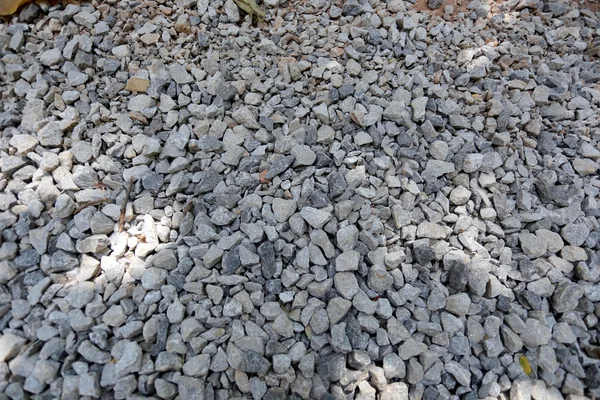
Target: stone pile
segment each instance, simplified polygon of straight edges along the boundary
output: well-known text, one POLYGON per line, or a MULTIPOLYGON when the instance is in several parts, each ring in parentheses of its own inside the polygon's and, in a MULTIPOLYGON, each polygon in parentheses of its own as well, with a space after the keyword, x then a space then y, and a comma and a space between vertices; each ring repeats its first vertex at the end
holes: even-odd
POLYGON ((265 1, 268 23, 257 26, 231 0, 113 1, 60 5, 42 11, 33 2, 0 28, 0 399, 175 399, 487 399, 506 398, 543 400, 600 396, 600 275, 599 182, 600 16, 575 3, 510 0, 494 7, 478 0, 451 5, 431 0, 428 5, 443 11, 440 18, 414 9, 410 1, 265 1))

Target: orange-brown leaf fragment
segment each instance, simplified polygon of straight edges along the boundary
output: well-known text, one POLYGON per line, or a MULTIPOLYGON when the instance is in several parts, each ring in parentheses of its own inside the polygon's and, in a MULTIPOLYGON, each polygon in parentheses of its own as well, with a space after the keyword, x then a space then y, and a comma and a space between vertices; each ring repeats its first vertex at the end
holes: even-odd
POLYGON ((0 16, 3 16, 10 15, 16 12, 19 7, 23 4, 24 4, 31 0, 0 0, 0 16))
POLYGON ((150 83, 149 80, 141 78, 135 77, 131 77, 127 82, 125 89, 133 92, 144 93, 145 93, 148 88, 150 83))

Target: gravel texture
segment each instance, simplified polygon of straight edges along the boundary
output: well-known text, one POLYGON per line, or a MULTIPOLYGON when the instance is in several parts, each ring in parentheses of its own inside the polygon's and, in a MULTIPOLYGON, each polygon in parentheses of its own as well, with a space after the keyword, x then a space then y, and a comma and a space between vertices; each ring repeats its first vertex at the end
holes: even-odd
POLYGON ((310 399, 578 399, 600 397, 600 266, 599 191, 600 16, 576 3, 512 0, 500 3, 430 0, 426 2, 349 0, 265 1, 267 22, 258 26, 230 0, 112 1, 53 6, 45 10, 30 2, 0 28, 0 399, 310 399))

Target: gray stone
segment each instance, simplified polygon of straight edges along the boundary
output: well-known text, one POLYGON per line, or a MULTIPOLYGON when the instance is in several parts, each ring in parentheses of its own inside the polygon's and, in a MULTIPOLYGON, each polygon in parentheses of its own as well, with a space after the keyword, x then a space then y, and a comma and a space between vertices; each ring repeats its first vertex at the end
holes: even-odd
POLYGON ((277 354, 273 356, 273 370, 277 373, 285 373, 291 366, 291 358, 286 354, 277 354))
POLYGON ((449 197, 451 203, 458 206, 464 205, 467 203, 471 196, 471 192, 466 188, 462 186, 458 186, 452 190, 449 197))
POLYGON ((271 363, 267 359, 256 353, 252 351, 247 351, 244 355, 240 367, 241 370, 248 373, 254 373, 264 377, 271 367, 271 363))
POLYGON ((267 180, 271 180, 275 177, 287 170, 295 161, 295 155, 289 155, 287 156, 282 156, 273 161, 267 171, 265 177, 267 180))
POLYGON ((314 313, 310 321, 310 325, 314 334, 319 335, 326 332, 329 328, 329 321, 327 313, 324 309, 320 309, 314 313))
POLYGON ((584 295, 584 290, 578 285, 572 282, 564 281, 557 285, 552 298, 552 304, 553 308, 556 313, 565 313, 574 310, 578 306, 580 298, 584 295))
POLYGON ((183 366, 183 362, 181 356, 165 351, 161 351, 158 355, 155 362, 155 367, 156 371, 160 372, 175 371, 180 371, 183 366))
POLYGON ((395 378, 402 379, 406 378, 406 367, 404 362, 400 356, 394 353, 388 353, 383 359, 383 368, 385 376, 388 380, 395 379, 395 378))
POLYGON ((334 279, 334 285, 337 292, 344 298, 348 300, 352 300, 352 299, 359 291, 358 283, 355 276, 352 272, 340 272, 335 274, 334 279))
POLYGON ((336 272, 354 271, 358 270, 359 263, 360 259, 360 254, 352 249, 341 254, 336 258, 335 262, 336 272))
POLYGON ((482 165, 483 161, 483 154, 467 154, 464 159, 463 164, 463 171, 467 173, 473 173, 479 170, 479 169, 482 165))
POLYGON ((341 323, 331 327, 330 334, 331 336, 330 343, 335 352, 342 353, 350 353, 352 350, 352 346, 346 334, 346 323, 341 323))
POLYGON ((434 259, 435 255, 435 251, 428 245, 424 244, 420 244, 414 246, 413 250, 416 261, 421 265, 425 265, 434 259))
POLYGON ((424 377, 424 368, 415 358, 411 358, 408 363, 407 370, 407 381, 411 384, 416 384, 421 383, 424 377))
POLYGON ((317 229, 321 229, 326 223, 330 221, 332 217, 331 213, 308 206, 301 209, 300 214, 304 220, 314 228, 317 229))
POLYGON ((41 53, 39 59, 42 64, 46 66, 52 66, 57 64, 61 62, 63 59, 61 51, 57 48, 53 49, 51 49, 41 53))
POLYGON ((547 249, 547 242, 545 241, 543 236, 538 236, 528 232, 523 232, 519 234, 519 240, 522 249, 524 253, 528 256, 532 258, 537 258, 542 256, 546 253, 547 249))
POLYGON ((65 300, 74 308, 83 308, 94 299, 95 293, 95 287, 93 282, 82 282, 74 285, 69 288, 67 296, 65 296, 65 300))
POLYGON ((147 290, 154 290, 159 289, 165 282, 168 275, 167 271, 161 268, 151 267, 146 269, 143 273, 141 280, 142 286, 147 290))
POLYGON ((277 221, 281 223, 285 222, 295 213, 296 209, 296 200, 287 200, 279 198, 275 198, 272 203, 272 207, 273 213, 277 221))
POLYGON ((370 268, 367 283, 369 288, 379 293, 382 293, 391 288, 394 282, 394 279, 391 274, 387 271, 385 267, 381 265, 375 265, 370 268))
POLYGON ((294 328, 293 323, 288 317, 288 316, 282 313, 277 316, 274 321, 272 326, 272 330, 283 338, 289 338, 293 336, 294 332, 294 328))
POLYGON ((317 372, 322 378, 330 380, 331 382, 335 382, 339 381, 342 377, 346 369, 345 367, 346 361, 344 355, 340 354, 331 354, 326 356, 320 357, 317 364, 317 372))
POLYGON ((446 310, 456 315, 466 315, 469 313, 469 309, 471 305, 471 300, 466 293, 459 293, 454 295, 448 296, 446 299, 446 310))
POLYGON ((10 361, 13 358, 18 355, 27 342, 26 339, 11 333, 6 333, 0 337, 0 362, 10 361))
POLYGON ((309 146, 305 145, 297 145, 292 147, 290 151, 292 156, 294 156, 294 161, 293 166, 308 166, 313 165, 316 159, 316 154, 309 146))
POLYGON ((408 388, 406 384, 402 382, 396 382, 394 383, 390 383, 384 387, 380 395, 380 400, 409 400, 409 392, 408 388))
POLYGON ((270 279, 274 277, 277 270, 277 266, 275 264, 275 251, 272 242, 264 242, 257 248, 262 268, 262 273, 265 278, 270 279))
POLYGON ((113 305, 104 313, 102 321, 106 324, 110 326, 117 327, 122 325, 125 323, 127 316, 122 306, 118 305, 113 305))
POLYGON ((218 226, 223 226, 228 225, 236 219, 236 215, 223 206, 219 206, 213 213, 210 220, 212 223, 218 226))
POLYGON ((98 253, 107 248, 110 244, 108 237, 104 234, 96 234, 86 238, 82 240, 77 241, 76 248, 79 253, 98 253))
POLYGON ((358 241, 359 236, 359 232, 357 228, 353 225, 349 225, 345 227, 338 230, 336 234, 337 244, 340 249, 345 252, 354 249, 358 241))
POLYGON ((327 314, 331 324, 334 325, 341 321, 350 309, 352 305, 352 302, 341 297, 337 297, 330 300, 327 305, 327 314))
POLYGON ((444 366, 446 371, 453 376, 460 385, 467 387, 469 387, 471 382, 471 372, 466 368, 462 365, 455 361, 446 362, 444 366))
POLYGON ((444 258, 444 268, 449 270, 448 273, 448 286, 453 289, 457 291, 463 291, 466 287, 469 281, 472 276, 469 268, 462 260, 458 259, 452 259, 444 258))
MULTIPOLYGON (((248 108, 242 106, 235 110, 232 114, 233 118, 237 123, 242 125, 249 129, 259 129, 260 127, 253 114, 248 108)), ((237 5, 236 8, 237 10, 237 5)))
POLYGON ((112 357, 111 357, 110 353, 106 352, 100 350, 95 346, 88 340, 84 340, 79 346, 77 352, 88 361, 97 364, 105 364, 111 361, 112 357))
POLYGON ((452 232, 452 229, 446 226, 434 223, 428 222, 423 222, 418 225, 416 235, 417 233, 417 237, 424 238, 434 239, 438 240, 447 238, 452 232))
POLYGON ((579 224, 571 223, 566 225, 562 228, 560 233, 563 239, 568 243, 573 246, 580 246, 585 243, 590 233, 590 229, 583 223, 579 224))
POLYGON ((403 344, 398 347, 398 354, 402 360, 409 360, 410 358, 418 356, 427 350, 427 345, 421 342, 418 342, 412 338, 408 338, 403 344))
POLYGON ((435 180, 444 175, 452 173, 455 171, 455 167, 453 163, 443 161, 435 160, 428 160, 425 170, 422 175, 424 179, 429 180, 435 180))
POLYGON ((182 372, 187 376, 196 377, 200 377, 205 376, 208 374, 210 363, 210 355, 206 354, 201 354, 196 356, 195 356, 186 361, 182 368, 182 372))
POLYGON ((123 352, 121 358, 117 362, 115 366, 115 373, 119 378, 127 375, 131 373, 136 373, 140 370, 142 363, 142 348, 135 342, 127 342, 123 347, 123 352))
POLYGON ((186 70, 182 65, 175 63, 169 66, 169 73, 171 77, 176 83, 181 85, 193 82, 193 78, 186 70))
POLYGON ((50 235, 47 229, 40 228, 38 229, 33 229, 29 231, 29 236, 31 244, 41 256, 46 252, 48 246, 48 242, 50 235))
POLYGON ((177 376, 176 380, 177 386, 177 391, 178 395, 182 398, 191 398, 198 397, 199 393, 205 393, 205 383, 204 379, 197 378, 184 376, 177 376))

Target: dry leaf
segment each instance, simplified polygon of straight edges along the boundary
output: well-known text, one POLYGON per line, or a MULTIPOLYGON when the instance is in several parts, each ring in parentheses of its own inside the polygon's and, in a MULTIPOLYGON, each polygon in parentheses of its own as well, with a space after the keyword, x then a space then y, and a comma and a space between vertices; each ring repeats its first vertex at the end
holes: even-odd
POLYGON ((19 7, 23 4, 24 4, 31 0, 0 0, 0 16, 3 16, 10 15, 16 12, 19 7))

